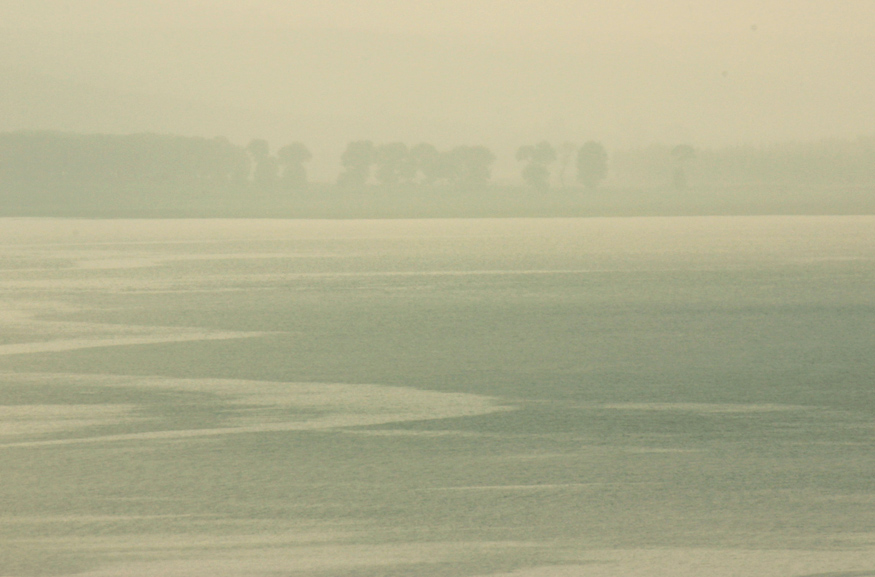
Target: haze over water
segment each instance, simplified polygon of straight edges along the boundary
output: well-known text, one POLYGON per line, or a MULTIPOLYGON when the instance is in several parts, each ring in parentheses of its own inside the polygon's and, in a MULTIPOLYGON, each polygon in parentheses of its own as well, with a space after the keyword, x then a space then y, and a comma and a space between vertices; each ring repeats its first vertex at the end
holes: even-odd
POLYGON ((543 575, 875 575, 873 460, 875 216, 349 221, 189 220, 149 221, 2 219, 0 228, 0 575, 543 575))

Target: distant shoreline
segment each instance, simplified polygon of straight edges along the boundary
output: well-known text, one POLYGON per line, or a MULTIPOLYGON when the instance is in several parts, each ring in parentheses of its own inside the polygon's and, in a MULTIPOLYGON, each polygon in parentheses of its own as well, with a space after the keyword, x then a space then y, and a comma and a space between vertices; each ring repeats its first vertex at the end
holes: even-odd
POLYGON ((591 190, 576 188, 556 189, 540 192, 517 186, 491 186, 478 190, 461 190, 415 187, 389 188, 376 186, 358 190, 344 190, 332 185, 315 184, 303 191, 285 193, 248 191, 214 194, 207 191, 198 193, 171 191, 115 196, 107 192, 95 193, 87 200, 58 193, 37 203, 0 201, 0 217, 165 218, 277 218, 344 219, 578 217, 783 215, 875 215, 875 186, 793 187, 743 186, 678 191, 670 189, 620 189, 607 187, 591 190))

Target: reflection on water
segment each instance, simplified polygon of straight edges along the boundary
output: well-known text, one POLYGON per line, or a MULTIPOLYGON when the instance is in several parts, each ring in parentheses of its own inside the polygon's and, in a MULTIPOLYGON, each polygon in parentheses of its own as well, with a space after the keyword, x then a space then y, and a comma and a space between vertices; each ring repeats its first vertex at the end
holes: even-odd
POLYGON ((864 575, 875 572, 874 440, 875 217, 761 217, 385 221, 97 221, 50 219, 3 219, 0 228, 0 569, 2 575, 484 575, 864 575))

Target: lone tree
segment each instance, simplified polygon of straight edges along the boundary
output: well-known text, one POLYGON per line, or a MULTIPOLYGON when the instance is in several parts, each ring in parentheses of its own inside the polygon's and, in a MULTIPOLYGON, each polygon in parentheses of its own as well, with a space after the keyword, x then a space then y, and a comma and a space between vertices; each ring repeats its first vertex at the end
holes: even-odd
POLYGON ((342 186, 353 187, 360 187, 366 184, 370 177, 371 166, 374 162, 375 158, 375 146, 371 140, 350 142, 341 157, 341 164, 343 168, 343 172, 339 175, 338 184, 342 186))
POLYGON ((607 177, 607 162, 608 156, 604 147, 599 143, 590 140, 579 148, 577 156, 577 180, 589 189, 594 189, 607 177))
POLYGON ((312 154, 308 148, 300 142, 296 142, 283 147, 277 151, 277 155, 280 166, 282 170, 280 178, 284 188, 291 189, 304 188, 308 182, 307 173, 304 163, 312 159, 312 154))
POLYGON ((671 152, 671 156, 674 164, 673 176, 672 177, 673 185, 676 190, 685 190, 688 185, 685 167, 688 162, 695 158, 696 155, 693 147, 686 144, 681 144, 674 147, 671 152))
POLYGON ((545 190, 549 188, 549 181, 550 173, 547 166, 557 160, 557 154, 555 149, 548 142, 544 141, 533 146, 529 145, 523 146, 518 149, 516 156, 517 161, 527 162, 521 173, 523 178, 528 185, 539 190, 545 190))

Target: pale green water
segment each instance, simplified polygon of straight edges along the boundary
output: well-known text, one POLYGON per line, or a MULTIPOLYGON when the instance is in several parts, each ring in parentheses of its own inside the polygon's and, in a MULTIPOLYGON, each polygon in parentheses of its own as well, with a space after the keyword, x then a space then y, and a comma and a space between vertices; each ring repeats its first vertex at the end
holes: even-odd
POLYGON ((768 574, 875 573, 875 217, 728 218, 378 221, 168 221, 0 219, 0 575, 486 575, 768 574))

